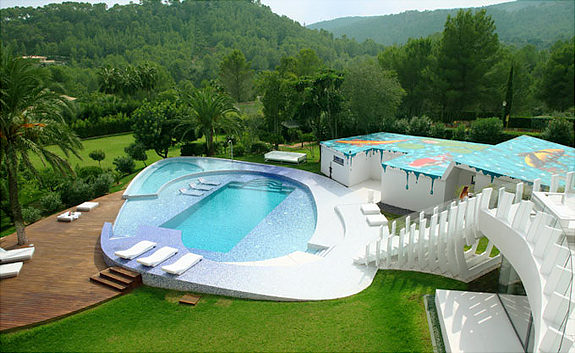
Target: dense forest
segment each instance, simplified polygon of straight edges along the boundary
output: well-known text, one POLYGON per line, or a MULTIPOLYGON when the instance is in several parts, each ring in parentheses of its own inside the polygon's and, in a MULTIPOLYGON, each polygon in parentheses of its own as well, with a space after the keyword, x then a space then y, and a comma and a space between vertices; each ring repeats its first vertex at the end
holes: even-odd
POLYGON ((311 31, 288 18, 276 15, 267 7, 253 1, 170 1, 168 5, 159 0, 144 0, 141 4, 119 5, 107 9, 105 4, 68 3, 48 5, 40 8, 22 7, 3 9, 1 22, 2 38, 5 45, 14 47, 16 52, 22 55, 42 55, 64 62, 70 66, 83 69, 73 73, 75 80, 86 85, 70 87, 72 96, 96 89, 95 68, 108 65, 116 66, 150 61, 159 64, 176 83, 187 79, 197 86, 204 80, 210 80, 217 76, 218 64, 222 57, 234 48, 242 51, 256 71, 276 68, 283 56, 295 55, 301 48, 312 48, 325 62, 342 63, 351 57, 365 54, 376 55, 383 47, 371 41, 360 43, 345 39, 334 39, 330 33, 323 31, 311 31))
MULTIPOLYGON (((549 47, 558 40, 568 40, 575 32, 575 2, 559 0, 541 1, 520 0, 511 2, 483 7, 493 19, 497 28, 496 31, 502 43, 519 47, 529 44, 533 45, 540 49, 549 47)), ((457 14, 457 9, 449 10, 421 11, 409 11, 393 15, 362 17, 347 17, 311 24, 307 28, 322 29, 332 32, 337 37, 354 38, 359 41, 370 39, 385 45, 404 44, 410 38, 426 37, 435 33, 442 32, 446 16, 457 14)))

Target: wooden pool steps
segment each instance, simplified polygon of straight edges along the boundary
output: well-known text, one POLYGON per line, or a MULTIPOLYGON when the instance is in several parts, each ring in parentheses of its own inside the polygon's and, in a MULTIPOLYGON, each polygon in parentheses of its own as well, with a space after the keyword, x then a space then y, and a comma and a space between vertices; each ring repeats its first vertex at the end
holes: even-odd
POLYGON ((142 281, 141 274, 119 267, 109 267, 90 277, 91 281, 114 289, 121 292, 125 292, 129 290, 133 289, 141 285, 142 281))

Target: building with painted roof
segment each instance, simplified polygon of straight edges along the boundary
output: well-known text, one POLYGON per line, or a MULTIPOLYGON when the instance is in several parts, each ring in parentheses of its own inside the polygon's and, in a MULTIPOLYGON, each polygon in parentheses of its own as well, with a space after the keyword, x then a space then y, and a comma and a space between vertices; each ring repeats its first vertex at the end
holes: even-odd
POLYGON ((551 186, 552 174, 564 174, 575 170, 575 149, 529 136, 523 136, 495 145, 491 145, 381 132, 367 135, 325 141, 321 143, 321 172, 346 186, 352 186, 370 179, 381 181, 381 202, 394 206, 411 210, 421 210, 460 197, 462 193, 478 191, 489 185, 494 186, 522 181, 530 183, 537 181, 542 186, 551 186))

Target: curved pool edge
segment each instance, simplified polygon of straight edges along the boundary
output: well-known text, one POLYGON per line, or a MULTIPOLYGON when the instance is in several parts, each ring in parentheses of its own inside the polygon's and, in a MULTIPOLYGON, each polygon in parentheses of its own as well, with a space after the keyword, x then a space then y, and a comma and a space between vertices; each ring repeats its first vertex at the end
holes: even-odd
MULTIPOLYGON (((373 267, 354 265, 352 257, 356 252, 351 250, 358 239, 344 239, 344 228, 340 216, 336 213, 335 206, 342 204, 358 203, 362 201, 349 189, 323 176, 296 169, 246 162, 227 161, 243 170, 257 169, 293 180, 306 186, 311 193, 315 202, 317 215, 316 229, 309 242, 324 248, 336 249, 324 257, 308 263, 283 266, 259 264, 258 266, 242 263, 230 263, 211 261, 205 259, 180 276, 169 275, 160 270, 161 265, 172 263, 179 258, 180 254, 151 270, 114 257, 114 251, 124 249, 142 239, 120 238, 124 241, 117 242, 110 238, 112 231, 112 224, 105 225, 102 230, 101 244, 106 264, 124 267, 141 273, 145 284, 169 289, 200 292, 250 299, 288 301, 325 300, 346 297, 360 292, 370 285, 377 270, 373 267), (114 242, 123 246, 115 246, 114 242)), ((170 245, 162 243, 157 246, 170 245)), ((187 159, 192 157, 178 157, 187 159)))

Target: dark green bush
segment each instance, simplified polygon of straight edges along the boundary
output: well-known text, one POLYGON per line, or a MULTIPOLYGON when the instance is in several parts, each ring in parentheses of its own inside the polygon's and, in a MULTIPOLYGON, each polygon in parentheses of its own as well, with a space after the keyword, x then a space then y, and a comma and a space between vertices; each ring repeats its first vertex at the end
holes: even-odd
POLYGON ((115 180, 114 176, 110 173, 105 173, 98 176, 91 185, 93 197, 97 197, 105 195, 108 193, 115 180))
POLYGON ((314 134, 312 133, 303 133, 301 137, 301 140, 305 142, 312 142, 316 141, 316 138, 314 134))
POLYGON ((458 140, 463 141, 467 140, 467 133, 464 125, 458 125, 453 131, 452 129, 452 134, 451 138, 454 140, 458 140))
POLYGON ((429 130, 429 135, 436 138, 440 138, 445 139, 449 138, 449 132, 444 124, 440 122, 433 124, 429 130))
POLYGON ((261 154, 266 153, 272 150, 271 146, 267 143, 261 141, 257 141, 252 144, 250 152, 253 154, 261 154))
POLYGON ((89 157, 94 160, 98 162, 99 165, 101 165, 101 161, 105 159, 106 156, 104 151, 100 150, 94 150, 89 153, 89 157))
POLYGON ((90 183, 94 181, 97 177, 104 173, 104 171, 102 168, 95 166, 86 166, 84 167, 76 167, 75 171, 78 178, 83 179, 85 182, 90 183))
POLYGON ((407 134, 409 129, 409 121, 406 119, 400 119, 395 121, 395 125, 394 123, 391 131, 396 133, 403 134, 407 134))
POLYGON ((472 122, 471 127, 469 132, 469 136, 470 140, 474 142, 492 144, 496 144, 502 141, 503 135, 503 123, 500 119, 496 117, 491 118, 479 119, 472 122))
POLYGON ((62 201, 66 206, 70 207, 92 199, 93 195, 91 185, 80 179, 75 180, 66 182, 62 186, 60 192, 61 197, 62 201))
POLYGON ((424 115, 420 117, 415 116, 410 119, 409 124, 406 132, 410 135, 419 136, 429 136, 430 131, 432 124, 432 120, 428 117, 424 115))
POLYGON ((22 209, 22 214, 24 221, 25 224, 30 224, 35 222, 41 219, 42 217, 41 211, 39 209, 32 207, 27 207, 22 209))
POLYGON ((233 148, 233 156, 236 157, 240 157, 245 155, 246 150, 244 146, 240 145, 235 145, 233 148))
POLYGON ((551 120, 550 120, 547 126, 542 133, 541 136, 543 139, 561 144, 567 146, 574 146, 574 128, 573 123, 563 118, 556 118, 551 120))
POLYGON ((181 156, 200 156, 204 154, 206 154, 206 147, 204 143, 195 142, 193 143, 188 143, 181 146, 180 150, 181 156))
POLYGON ((128 156, 135 160, 144 162, 144 165, 147 159, 146 148, 143 144, 135 142, 124 148, 124 150, 128 156))
POLYGON ((64 207, 60 194, 56 192, 50 192, 43 195, 39 200, 41 207, 45 214, 49 215, 59 210, 64 207))
POLYGON ((114 115, 110 115, 102 117, 97 120, 88 119, 84 120, 76 120, 71 125, 72 129, 82 138, 98 136, 132 131, 132 120, 126 115, 122 113, 119 113, 114 115))
POLYGON ((116 170, 120 173, 124 175, 132 174, 134 171, 135 167, 135 163, 134 161, 131 157, 127 156, 119 156, 114 159, 113 163, 115 166, 116 170))

